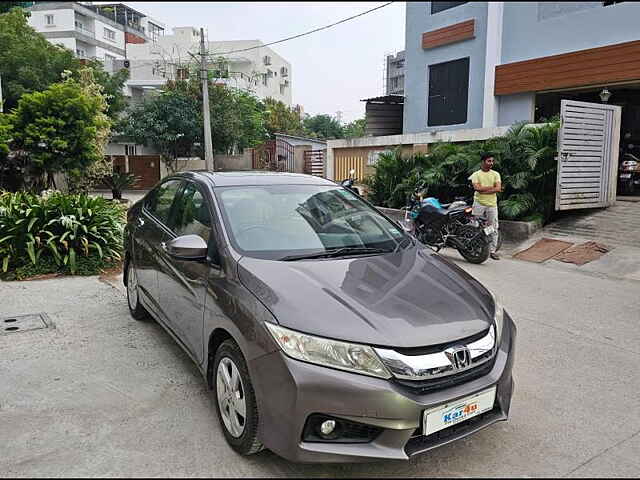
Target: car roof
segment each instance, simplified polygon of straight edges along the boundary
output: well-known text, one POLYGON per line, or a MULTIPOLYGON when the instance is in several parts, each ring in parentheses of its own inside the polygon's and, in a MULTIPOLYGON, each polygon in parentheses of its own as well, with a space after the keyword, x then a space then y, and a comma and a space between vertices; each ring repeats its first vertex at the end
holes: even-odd
POLYGON ((304 174, 285 172, 277 172, 261 170, 230 171, 218 172, 204 170, 193 170, 189 171, 179 172, 174 176, 181 177, 186 177, 194 179, 208 180, 215 186, 243 186, 297 184, 336 186, 335 182, 320 177, 304 174))

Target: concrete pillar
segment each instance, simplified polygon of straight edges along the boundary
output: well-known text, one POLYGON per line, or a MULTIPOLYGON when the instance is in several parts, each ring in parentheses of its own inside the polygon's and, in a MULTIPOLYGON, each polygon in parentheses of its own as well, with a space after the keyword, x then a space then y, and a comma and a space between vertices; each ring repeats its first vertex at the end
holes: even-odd
POLYGON ((304 159, 304 152, 312 149, 312 145, 294 145, 294 173, 304 173, 305 160, 304 159))
POLYGON ((333 147, 332 147, 327 144, 325 159, 325 175, 327 179, 331 180, 335 180, 334 177, 335 168, 334 161, 334 151, 333 147))

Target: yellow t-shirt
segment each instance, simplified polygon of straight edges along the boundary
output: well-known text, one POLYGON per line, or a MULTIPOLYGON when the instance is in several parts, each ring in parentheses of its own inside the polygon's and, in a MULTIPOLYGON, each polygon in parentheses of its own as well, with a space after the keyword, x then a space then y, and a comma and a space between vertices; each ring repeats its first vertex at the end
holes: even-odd
MULTIPOLYGON (((484 187, 491 187, 495 186, 497 182, 501 182, 501 178, 499 173, 493 170, 486 172, 479 170, 472 174, 469 178, 473 183, 478 183, 484 187)), ((497 206, 497 193, 480 193, 476 191, 474 197, 474 201, 484 206, 495 207, 497 206)))

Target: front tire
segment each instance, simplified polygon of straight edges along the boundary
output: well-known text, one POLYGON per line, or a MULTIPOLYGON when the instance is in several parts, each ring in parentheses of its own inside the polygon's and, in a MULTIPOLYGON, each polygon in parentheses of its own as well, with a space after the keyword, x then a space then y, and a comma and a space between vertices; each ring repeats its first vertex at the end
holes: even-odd
POLYGON ((244 357, 235 341, 230 339, 223 342, 215 353, 213 376, 213 383, 215 402, 219 420, 226 440, 231 447, 238 453, 245 456, 256 453, 264 448, 262 444, 257 437, 259 415, 254 391, 244 357))

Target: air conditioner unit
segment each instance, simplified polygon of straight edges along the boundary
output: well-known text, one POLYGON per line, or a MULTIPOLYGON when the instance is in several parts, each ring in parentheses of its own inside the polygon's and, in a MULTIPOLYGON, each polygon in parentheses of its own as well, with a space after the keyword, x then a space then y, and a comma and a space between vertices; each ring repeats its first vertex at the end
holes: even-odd
POLYGON ((264 55, 263 60, 264 65, 271 65, 271 57, 269 56, 265 56, 264 55))
POLYGON ((269 69, 267 69, 267 77, 272 78, 274 76, 274 72, 269 69))
POLYGON ((287 67, 281 67, 280 72, 281 76, 285 77, 288 76, 288 71, 287 67))

